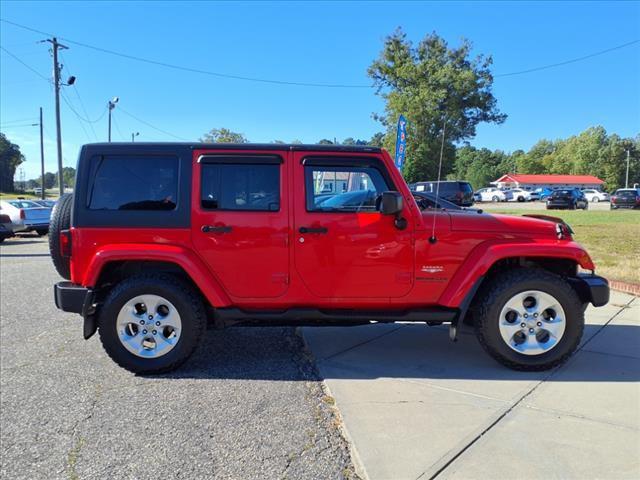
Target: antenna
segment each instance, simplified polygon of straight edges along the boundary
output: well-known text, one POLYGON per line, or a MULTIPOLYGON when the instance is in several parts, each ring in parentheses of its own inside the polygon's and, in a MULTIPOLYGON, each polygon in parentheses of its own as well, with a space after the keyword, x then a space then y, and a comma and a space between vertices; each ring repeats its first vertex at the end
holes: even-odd
MULTIPOLYGON (((446 113, 443 119, 443 126, 441 146, 439 162, 436 189, 436 207, 439 206, 439 191, 441 175, 441 170, 443 158, 443 153, 445 140, 446 122, 446 113)), ((434 211, 433 217, 432 230, 432 234, 428 241, 432 244, 436 244, 437 239, 435 236, 436 212, 434 211)))

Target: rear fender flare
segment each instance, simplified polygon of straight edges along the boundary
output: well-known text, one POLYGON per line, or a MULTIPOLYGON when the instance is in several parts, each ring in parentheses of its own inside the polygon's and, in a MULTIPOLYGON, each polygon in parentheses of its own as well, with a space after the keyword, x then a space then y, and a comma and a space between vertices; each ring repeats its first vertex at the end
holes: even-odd
POLYGON ((212 306, 217 308, 231 306, 231 301, 213 274, 193 251, 182 247, 172 245, 124 244, 117 244, 103 247, 97 251, 86 270, 86 274, 82 282, 83 286, 91 287, 95 286, 101 273, 106 265, 115 261, 158 261, 172 263, 182 268, 187 274, 212 306))

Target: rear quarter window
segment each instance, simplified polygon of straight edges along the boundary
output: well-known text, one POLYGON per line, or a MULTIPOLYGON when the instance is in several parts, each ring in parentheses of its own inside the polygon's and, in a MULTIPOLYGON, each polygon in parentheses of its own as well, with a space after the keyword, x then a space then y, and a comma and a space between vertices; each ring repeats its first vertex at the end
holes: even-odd
POLYGON ((176 209, 178 198, 178 157, 166 156, 105 155, 101 157, 96 157, 92 159, 89 189, 87 193, 87 207, 91 210, 117 210, 168 211, 176 209))

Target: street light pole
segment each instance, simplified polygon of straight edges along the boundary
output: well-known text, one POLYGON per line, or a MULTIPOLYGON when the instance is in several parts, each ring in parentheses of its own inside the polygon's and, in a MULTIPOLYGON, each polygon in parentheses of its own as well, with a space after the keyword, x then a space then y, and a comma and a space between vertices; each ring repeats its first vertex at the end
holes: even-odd
POLYGON ((44 201, 45 197, 45 184, 44 186, 45 178, 45 168, 44 157, 43 134, 43 114, 42 107, 40 107, 40 119, 39 123, 40 131, 40 140, 41 162, 41 197, 44 201))
POLYGON ((626 151, 627 155, 626 172, 625 184, 625 188, 628 188, 629 173, 630 155, 630 149, 627 149, 626 151))
POLYGON ((112 111, 115 107, 117 102, 119 101, 119 97, 114 97, 113 99, 108 101, 108 142, 111 143, 111 128, 112 118, 111 120, 112 111))
POLYGON ((131 133, 131 139, 133 143, 135 141, 135 137, 139 135, 139 132, 134 132, 136 133, 131 133))

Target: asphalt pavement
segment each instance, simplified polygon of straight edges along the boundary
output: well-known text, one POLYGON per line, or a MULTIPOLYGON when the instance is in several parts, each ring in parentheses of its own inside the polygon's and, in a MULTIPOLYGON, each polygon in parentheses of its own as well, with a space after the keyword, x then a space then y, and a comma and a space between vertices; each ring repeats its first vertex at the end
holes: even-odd
POLYGON ((54 307, 52 285, 59 280, 48 255, 47 238, 26 237, 4 241, 0 249, 0 479, 155 479, 159 478, 284 479, 324 479, 353 477, 353 468, 332 401, 326 394, 302 341, 293 328, 234 328, 221 331, 209 330, 201 347, 187 364, 173 374, 156 377, 139 377, 117 367, 103 351, 97 336, 84 341, 80 316, 60 312, 54 307))

